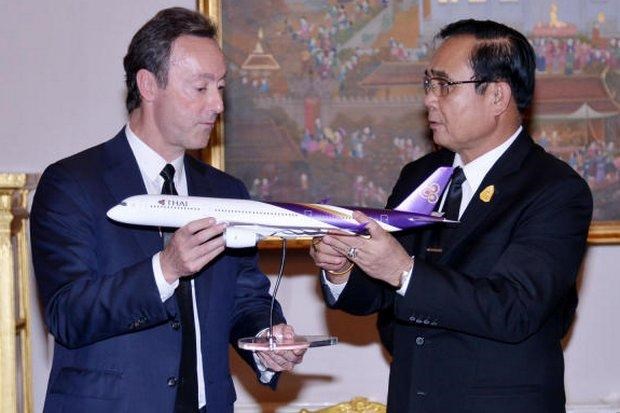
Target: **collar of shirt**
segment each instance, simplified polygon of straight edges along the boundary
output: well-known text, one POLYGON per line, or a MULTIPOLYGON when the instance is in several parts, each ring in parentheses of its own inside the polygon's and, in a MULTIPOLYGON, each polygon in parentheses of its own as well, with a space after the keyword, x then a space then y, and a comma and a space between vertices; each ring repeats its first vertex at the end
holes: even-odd
MULTIPOLYGON (((160 194, 164 179, 160 175, 161 171, 168 162, 150 147, 131 130, 128 123, 125 128, 125 132, 127 139, 137 163, 148 194, 160 194)), ((184 169, 184 156, 181 156, 170 162, 175 167, 174 183, 179 195, 188 195, 185 170, 184 169)))
MULTIPOLYGON (((466 179, 462 186, 462 198, 459 215, 460 218, 482 182, 486 175, 497 161, 506 151, 516 139, 524 127, 520 126, 505 142, 465 165, 460 155, 456 152, 453 163, 453 167, 461 167, 465 175, 466 179)), ((444 191, 441 209, 443 209, 443 202, 448 191, 444 191)))

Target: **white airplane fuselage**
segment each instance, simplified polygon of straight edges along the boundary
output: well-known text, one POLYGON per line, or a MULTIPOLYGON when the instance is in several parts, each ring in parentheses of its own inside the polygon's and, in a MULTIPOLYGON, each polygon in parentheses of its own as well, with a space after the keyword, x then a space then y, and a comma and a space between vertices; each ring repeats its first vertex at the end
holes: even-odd
MULTIPOLYGON (((192 221, 208 217, 214 217, 218 223, 226 223, 234 225, 255 225, 272 227, 293 228, 338 229, 339 227, 319 220, 316 210, 327 209, 332 213, 337 212, 341 218, 355 222, 352 217, 352 211, 341 207, 327 206, 320 204, 294 204, 301 208, 305 206, 309 207, 301 213, 280 207, 276 204, 267 203, 253 200, 163 195, 137 195, 128 198, 121 204, 109 211, 108 216, 117 221, 140 225, 171 227, 181 227, 192 221)), ((385 230, 397 230, 387 224, 385 230)))
POLYGON ((272 202, 262 202, 254 200, 189 196, 161 195, 139 195, 131 196, 109 210, 106 216, 117 222, 134 225, 179 228, 195 220, 212 217, 219 223, 226 223, 227 227, 224 235, 227 247, 240 248, 254 246, 260 239, 271 237, 288 239, 321 236, 335 229, 350 234, 367 234, 365 225, 358 222, 352 217, 354 210, 359 210, 378 223, 385 231, 392 232, 437 222, 448 221, 432 212, 450 176, 451 168, 443 167, 437 169, 424 183, 417 188, 394 210, 354 207, 346 207, 323 204, 272 202))

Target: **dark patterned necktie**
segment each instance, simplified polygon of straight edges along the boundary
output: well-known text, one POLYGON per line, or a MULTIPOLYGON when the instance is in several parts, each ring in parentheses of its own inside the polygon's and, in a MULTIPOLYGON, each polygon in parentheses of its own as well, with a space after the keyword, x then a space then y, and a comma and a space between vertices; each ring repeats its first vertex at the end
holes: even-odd
MULTIPOLYGON (((198 393, 197 370, 196 341, 192 298, 191 281, 186 277, 179 279, 179 284, 175 291, 179 311, 182 330, 182 344, 177 393, 175 404, 175 413, 198 412, 198 393)), ((175 170, 171 164, 166 164, 160 174, 164 179, 161 193, 169 195, 178 195, 173 181, 175 170)), ((172 235, 172 229, 163 228, 164 248, 168 243, 172 235)))
POLYGON ((466 178, 464 173, 461 167, 456 167, 453 172, 449 189, 443 207, 444 217, 448 219, 455 220, 459 220, 459 214, 462 197, 462 185, 466 178))

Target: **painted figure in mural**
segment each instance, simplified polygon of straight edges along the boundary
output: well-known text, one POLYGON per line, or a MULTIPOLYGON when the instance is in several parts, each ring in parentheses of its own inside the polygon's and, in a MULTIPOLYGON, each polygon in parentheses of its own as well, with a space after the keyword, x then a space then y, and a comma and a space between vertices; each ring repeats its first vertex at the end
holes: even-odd
POLYGON ((535 54, 528 40, 516 30, 492 21, 463 20, 445 26, 436 37, 441 42, 426 68, 424 80, 425 104, 434 142, 442 148, 404 166, 386 206, 391 209, 438 166, 454 166, 455 173, 439 204, 445 216, 461 222, 453 225, 429 227, 392 236, 359 212, 354 215, 359 222, 366 223, 370 237, 357 237, 332 234, 315 241, 310 254, 321 271, 324 296, 329 306, 359 315, 379 312, 380 336, 393 355, 387 407, 390 412, 466 412, 545 413, 565 411, 564 368, 561 340, 571 324, 577 302, 575 280, 584 253, 592 211, 592 197, 586 182, 568 165, 549 154, 532 140, 522 123, 522 115, 531 102, 534 90, 535 54))
MULTIPOLYGON (((127 196, 148 193, 248 198, 247 190, 239 180, 184 154, 187 149, 205 148, 217 117, 223 110, 222 92, 227 67, 216 39, 216 26, 200 14, 180 7, 160 11, 134 35, 124 61, 126 75, 129 122, 113 139, 49 166, 41 177, 32 207, 31 234, 34 267, 47 325, 55 340, 54 358, 45 403, 45 412, 233 412, 235 392, 229 369, 229 343, 264 332, 270 325, 269 281, 259 269, 255 250, 226 250, 222 234, 225 226, 208 217, 192 222, 173 233, 163 229, 126 227, 106 219, 106 211, 127 196)), ((251 352, 239 351, 263 383, 274 387, 280 371, 292 369, 302 359, 303 351, 251 352)), ((292 328, 286 324, 279 305, 274 306, 274 335, 292 336, 292 328)))
POLYGON ((557 4, 553 3, 552 3, 550 7, 549 18, 549 27, 556 28, 562 28, 567 26, 567 24, 559 19, 558 16, 558 8, 557 4))

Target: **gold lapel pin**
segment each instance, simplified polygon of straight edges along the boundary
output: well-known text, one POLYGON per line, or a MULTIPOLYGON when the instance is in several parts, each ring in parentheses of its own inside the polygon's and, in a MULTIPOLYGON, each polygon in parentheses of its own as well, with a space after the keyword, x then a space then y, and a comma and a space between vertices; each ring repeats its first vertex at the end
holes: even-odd
POLYGON ((480 193, 479 197, 483 202, 488 203, 490 202, 494 194, 494 185, 489 185, 482 191, 480 193))

